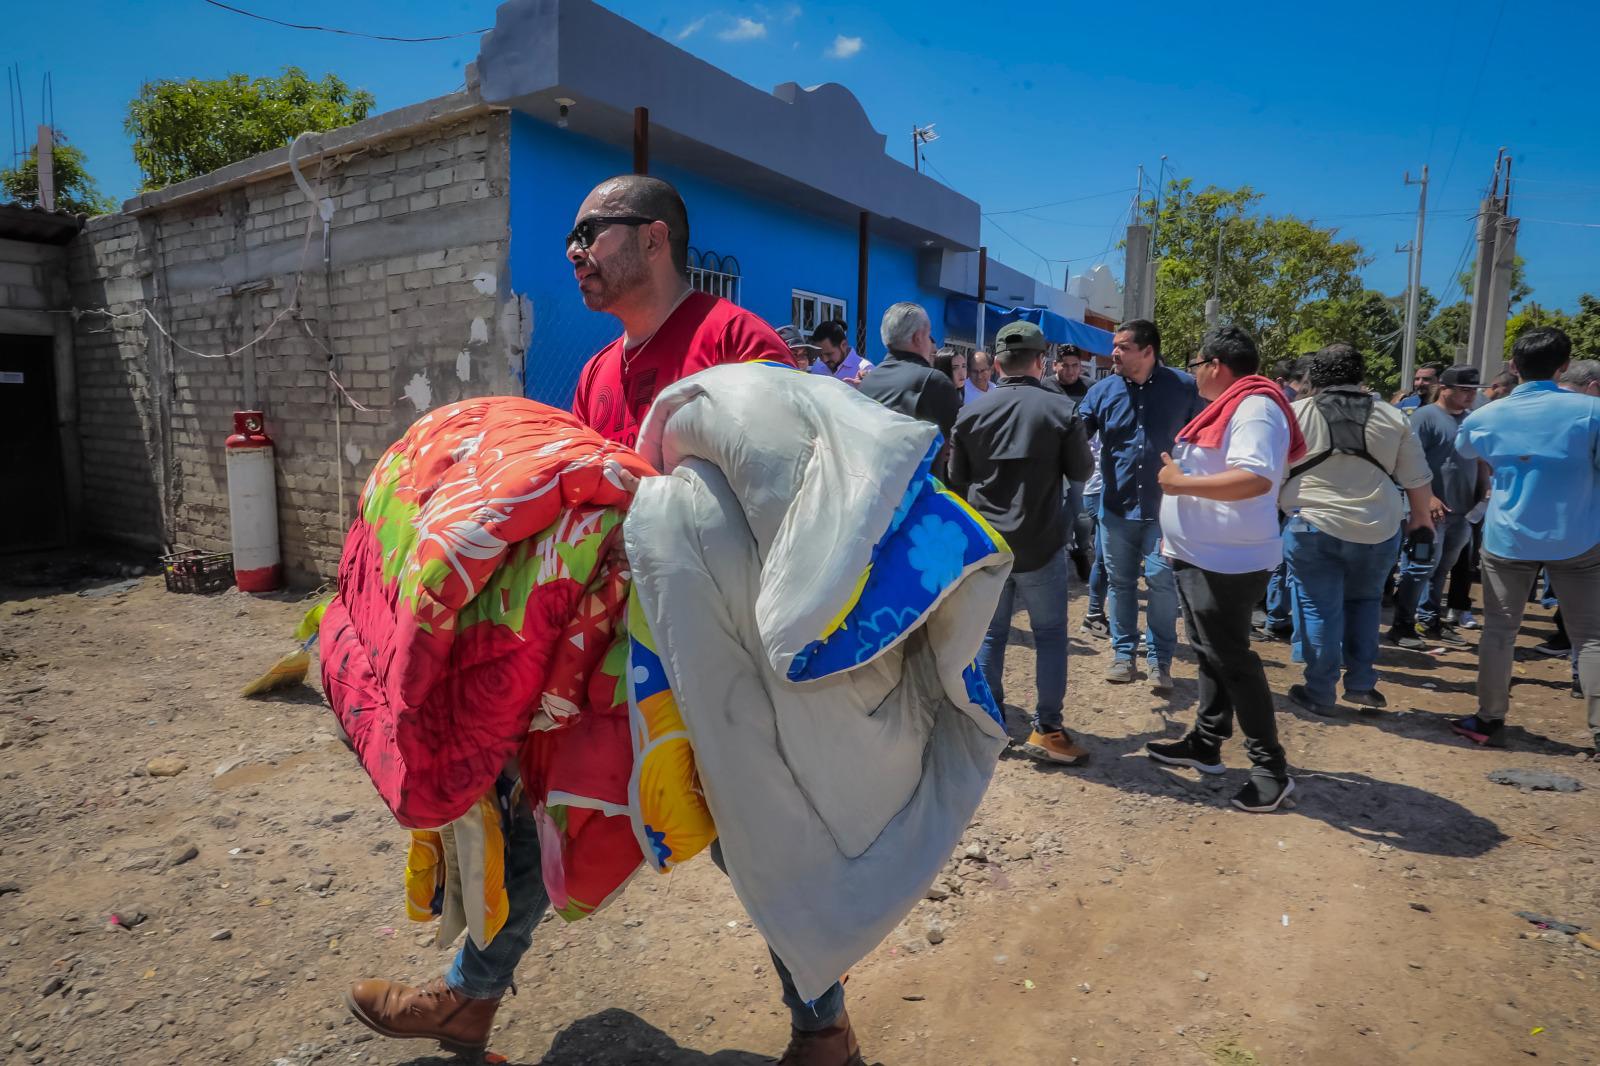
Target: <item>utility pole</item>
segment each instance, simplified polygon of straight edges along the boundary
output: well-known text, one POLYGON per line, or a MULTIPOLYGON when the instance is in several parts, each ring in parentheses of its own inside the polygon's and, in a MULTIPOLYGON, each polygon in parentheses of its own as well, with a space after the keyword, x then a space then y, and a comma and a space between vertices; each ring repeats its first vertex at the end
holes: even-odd
POLYGON ((975 333, 974 352, 985 350, 987 287, 987 246, 980 246, 978 253, 977 302, 975 314, 975 333))
POLYGON ((1213 294, 1207 301, 1205 307, 1205 321, 1208 326, 1214 326, 1218 323, 1220 316, 1220 276, 1222 265, 1223 239, 1223 222, 1219 218, 1218 223, 1216 262, 1213 277, 1213 294))
POLYGON ((1414 182, 1406 171, 1404 179, 1406 185, 1416 184, 1420 186, 1419 203, 1415 236, 1409 247, 1410 259, 1403 354, 1400 379, 1402 387, 1413 379, 1416 357, 1416 349, 1419 324, 1422 259, 1428 179, 1428 166, 1424 165, 1420 179, 1414 182))
POLYGON ((55 197, 53 155, 53 131, 49 125, 40 124, 37 131, 38 145, 36 160, 37 165, 38 205, 46 211, 55 211, 55 197))
POLYGON ((1485 379, 1494 377, 1504 361, 1504 342, 1511 276, 1514 265, 1518 219, 1508 218, 1511 158, 1502 147, 1498 154, 1489 194, 1482 202, 1477 225, 1478 254, 1473 273, 1472 306, 1467 361, 1478 368, 1485 379), (1502 176, 1506 180, 1502 194, 1502 176))

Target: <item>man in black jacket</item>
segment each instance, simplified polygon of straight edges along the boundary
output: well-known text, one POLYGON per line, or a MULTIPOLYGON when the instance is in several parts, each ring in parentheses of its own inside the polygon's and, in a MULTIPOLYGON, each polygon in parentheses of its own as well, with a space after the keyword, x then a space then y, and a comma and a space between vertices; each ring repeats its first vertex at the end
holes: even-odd
POLYGON ((1002 671, 1014 602, 1019 594, 1028 612, 1035 642, 1037 699, 1032 732, 1022 750, 1038 759, 1072 765, 1088 757, 1062 727, 1062 707, 1066 688, 1068 575, 1063 549, 1068 531, 1062 496, 1062 480, 1085 480, 1094 466, 1083 427, 1077 421, 1071 401, 1041 386, 1046 341, 1038 327, 1025 321, 1004 326, 997 335, 995 357, 1002 379, 989 392, 964 408, 956 422, 950 466, 950 485, 1005 537, 1016 558, 978 658, 997 701, 1003 702, 1002 671))
POLYGON ((881 338, 889 354, 860 384, 859 391, 894 411, 938 426, 947 446, 935 464, 934 475, 943 478, 953 428, 961 403, 961 394, 951 379, 931 366, 937 348, 931 336, 931 322, 925 309, 916 303, 903 302, 892 305, 885 313, 880 328, 881 338))

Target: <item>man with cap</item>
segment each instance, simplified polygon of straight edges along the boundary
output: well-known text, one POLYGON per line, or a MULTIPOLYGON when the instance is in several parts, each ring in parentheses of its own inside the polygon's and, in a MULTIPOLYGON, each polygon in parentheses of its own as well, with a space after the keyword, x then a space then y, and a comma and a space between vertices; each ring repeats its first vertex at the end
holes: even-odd
POLYGON ((817 346, 806 340, 802 331, 794 325, 783 325, 776 330, 779 338, 785 342, 796 367, 802 371, 809 371, 818 356, 819 350, 817 346))
POLYGON ((1489 497, 1490 471, 1486 463, 1463 456, 1455 447, 1461 424, 1474 407, 1480 387, 1479 370, 1474 366, 1460 365, 1447 368, 1441 375, 1436 399, 1411 415, 1411 422, 1432 475, 1430 512, 1435 528, 1434 551, 1424 560, 1410 553, 1402 555, 1402 571, 1395 595, 1394 617, 1387 637, 1390 642, 1409 649, 1423 649, 1426 641, 1458 647, 1467 646, 1452 626, 1442 620, 1441 611, 1445 584, 1463 549, 1472 541, 1468 515, 1479 501, 1489 497), (1416 623, 1421 622, 1424 634, 1418 635, 1416 623))
MULTIPOLYGON (((1091 554, 1095 541, 1094 516, 1084 514, 1083 506, 1087 481, 1070 481, 1067 487, 1067 519, 1069 527, 1069 553, 1081 581, 1089 581, 1091 570, 1091 554)), ((1083 354, 1075 345, 1067 344, 1061 346, 1053 365, 1042 379, 1043 386, 1048 390, 1068 398, 1073 403, 1074 411, 1087 393, 1089 385, 1082 380, 1083 354)))
POLYGON ((1063 548, 1068 536, 1061 481, 1087 479, 1093 464, 1086 437, 1069 400, 1045 389, 1041 384, 1047 343, 1037 325, 1018 321, 1004 326, 997 335, 994 357, 1001 376, 999 383, 963 407, 956 421, 948 481, 1007 540, 1016 558, 979 654, 979 664, 997 701, 1003 704, 1003 663, 1014 605, 1019 595, 1029 616, 1035 642, 1037 704, 1024 752, 1041 760, 1072 765, 1088 757, 1063 728, 1062 709, 1066 686, 1068 641, 1066 627, 1068 576, 1063 548))

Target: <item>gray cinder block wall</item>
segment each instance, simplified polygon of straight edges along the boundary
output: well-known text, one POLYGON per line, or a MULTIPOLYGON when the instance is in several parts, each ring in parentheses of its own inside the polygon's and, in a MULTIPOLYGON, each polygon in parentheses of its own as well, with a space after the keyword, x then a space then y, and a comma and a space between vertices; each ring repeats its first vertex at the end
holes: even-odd
POLYGON ((274 152, 127 202, 121 214, 91 220, 70 250, 69 269, 73 306, 109 310, 119 317, 81 313, 75 335, 86 534, 141 543, 227 550, 230 538, 223 445, 236 409, 260 408, 277 447, 280 532, 286 574, 302 583, 332 577, 359 491, 376 458, 421 412, 470 395, 519 394, 527 325, 508 291, 507 117, 482 105, 471 89, 309 139, 298 156, 303 177, 335 206, 325 239, 319 211, 287 171, 287 152, 274 152), (226 358, 200 358, 232 352, 272 326, 262 341, 226 358), (355 404, 340 399, 330 366, 355 404))

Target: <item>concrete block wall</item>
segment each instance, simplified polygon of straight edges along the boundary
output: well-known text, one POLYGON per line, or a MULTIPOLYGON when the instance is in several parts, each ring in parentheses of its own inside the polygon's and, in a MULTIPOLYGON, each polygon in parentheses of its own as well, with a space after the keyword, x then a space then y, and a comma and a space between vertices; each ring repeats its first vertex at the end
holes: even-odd
POLYGON ((383 137, 300 168, 317 193, 335 202, 326 240, 318 212, 289 175, 280 174, 91 223, 72 254, 76 305, 151 311, 172 337, 165 337, 148 318, 79 318, 86 522, 104 536, 124 525, 139 465, 158 502, 158 519, 136 508, 138 522, 169 543, 226 551, 230 542, 224 450, 234 411, 259 406, 278 449, 278 501, 283 562, 291 579, 310 583, 332 577, 357 496, 375 460, 422 411, 475 394, 520 394, 525 325, 514 301, 507 299, 507 123, 505 115, 481 109, 464 117, 383 137), (342 403, 331 370, 350 398, 342 403))
POLYGON ((0 309, 19 311, 41 311, 61 307, 65 294, 63 289, 66 249, 60 246, 4 239, 0 239, 0 309))

